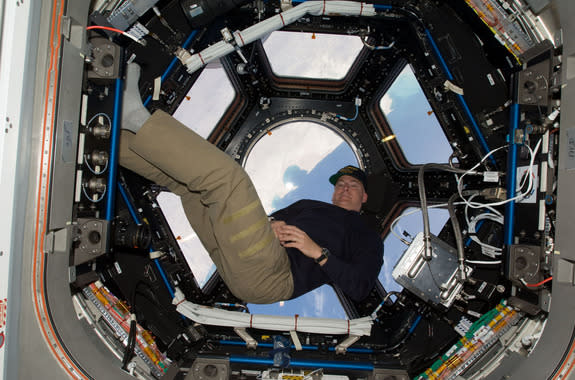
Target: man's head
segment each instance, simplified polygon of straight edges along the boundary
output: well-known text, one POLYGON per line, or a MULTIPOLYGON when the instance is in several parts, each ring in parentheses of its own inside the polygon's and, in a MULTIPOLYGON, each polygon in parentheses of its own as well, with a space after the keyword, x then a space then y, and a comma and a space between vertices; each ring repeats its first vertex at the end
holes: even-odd
POLYGON ((360 211, 363 203, 367 202, 367 179, 365 173, 359 168, 350 165, 343 168, 329 178, 330 183, 334 184, 334 192, 332 196, 332 203, 335 205, 351 211, 360 211))

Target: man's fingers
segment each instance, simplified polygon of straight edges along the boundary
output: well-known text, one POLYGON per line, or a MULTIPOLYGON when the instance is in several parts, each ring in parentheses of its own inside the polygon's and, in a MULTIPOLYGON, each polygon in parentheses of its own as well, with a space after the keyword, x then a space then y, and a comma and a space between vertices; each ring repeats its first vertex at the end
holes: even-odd
POLYGON ((283 225, 282 227, 281 225, 280 231, 285 234, 298 235, 302 235, 303 231, 302 230, 295 226, 289 225, 283 225))

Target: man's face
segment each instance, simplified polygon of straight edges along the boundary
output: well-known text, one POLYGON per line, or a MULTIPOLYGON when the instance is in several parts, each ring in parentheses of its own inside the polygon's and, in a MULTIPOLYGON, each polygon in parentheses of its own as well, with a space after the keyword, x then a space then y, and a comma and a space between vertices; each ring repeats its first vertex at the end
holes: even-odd
POLYGON ((360 211, 362 204, 367 201, 367 193, 366 193, 362 183, 357 179, 351 176, 343 175, 338 180, 334 186, 334 190, 332 198, 332 203, 335 205, 351 211, 360 211))

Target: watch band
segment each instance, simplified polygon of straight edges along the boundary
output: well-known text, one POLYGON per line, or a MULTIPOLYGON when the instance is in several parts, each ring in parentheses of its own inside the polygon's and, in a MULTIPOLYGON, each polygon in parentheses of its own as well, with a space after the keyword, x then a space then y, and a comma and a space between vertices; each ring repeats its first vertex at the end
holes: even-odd
POLYGON ((317 258, 313 260, 318 264, 325 259, 327 259, 330 253, 330 251, 326 248, 322 248, 321 255, 317 258))

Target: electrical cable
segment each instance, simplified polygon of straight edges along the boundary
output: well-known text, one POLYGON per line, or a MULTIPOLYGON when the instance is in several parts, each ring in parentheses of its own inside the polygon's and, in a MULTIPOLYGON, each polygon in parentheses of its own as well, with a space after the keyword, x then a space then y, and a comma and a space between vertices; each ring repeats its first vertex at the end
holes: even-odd
POLYGON ((85 196, 90 202, 94 203, 98 203, 102 201, 105 197, 107 191, 107 187, 108 186, 104 185, 104 190, 100 198, 94 200, 93 198, 89 196, 86 190, 86 185, 82 185, 82 191, 85 196))
POLYGON ((218 302, 214 302, 214 307, 229 307, 238 308, 245 312, 249 313, 249 310, 247 306, 240 303, 230 303, 218 302))
POLYGON ((391 296, 395 295, 396 297, 402 293, 398 291, 389 291, 384 297, 382 301, 371 314, 371 317, 375 320, 379 311, 391 296))
POLYGON ((383 349, 375 351, 378 353, 388 353, 396 349, 405 343, 405 342, 408 338, 413 332, 420 322, 422 318, 423 317, 419 314, 418 314, 409 329, 403 337, 397 343, 390 347, 387 347, 383 349))
POLYGON ((361 38, 361 42, 362 41, 364 46, 370 50, 388 50, 392 48, 395 44, 395 41, 392 41, 389 45, 385 46, 381 46, 371 45, 367 43, 368 36, 363 37, 365 38, 361 38))
POLYGON ((424 259, 430 260, 432 256, 430 240, 431 240, 430 233, 429 217, 427 207, 427 201, 425 189, 424 176, 425 170, 429 168, 433 168, 456 173, 466 173, 465 170, 453 168, 447 165, 437 164, 433 163, 429 163, 421 166, 418 173, 418 185, 421 207, 423 219, 423 225, 424 233, 423 237, 424 245, 424 259))
POLYGON ((314 379, 316 373, 321 376, 321 371, 323 371, 323 368, 319 368, 312 371, 305 375, 304 376, 303 380, 314 379), (311 376, 314 375, 313 377, 311 376))
POLYGON ((529 284, 522 280, 521 281, 525 286, 530 287, 537 287, 541 286, 550 281, 553 279, 553 276, 550 277, 545 279, 535 284, 529 284))
MULTIPOLYGON (((179 61, 178 57, 174 57, 166 69, 163 73, 161 77, 161 82, 163 83, 176 66, 179 61)), ((193 30, 182 45, 183 48, 186 49, 190 46, 194 38, 198 32, 197 30, 193 30)), ((148 96, 143 103, 144 107, 148 107, 149 104, 152 100, 152 95, 148 95, 148 96)))
POLYGON ((106 125, 111 126, 112 122, 110 116, 105 113, 101 112, 92 116, 88 122, 87 122, 86 126, 89 128, 91 123, 98 117, 102 116, 103 117, 107 120, 108 124, 106 125))
POLYGON ((348 118, 338 114, 335 116, 337 117, 341 120, 348 121, 354 121, 357 119, 359 112, 359 106, 356 100, 355 109, 355 114, 352 118, 348 118))
MULTIPOLYGON (((529 180, 529 185, 526 191, 518 195, 503 201, 488 203, 479 203, 475 205, 469 203, 469 207, 474 208, 479 208, 487 206, 500 206, 514 201, 523 199, 531 193, 533 186, 533 171, 534 161, 540 147, 542 140, 541 137, 536 145, 535 149, 531 149, 529 145, 525 145, 529 151, 531 157, 528 170, 528 175, 521 181, 520 188, 524 187, 527 177, 529 180)), ((483 157, 481 161, 474 166, 457 179, 457 188, 460 196, 464 202, 468 203, 468 200, 463 195, 463 178, 469 174, 478 174, 474 170, 488 157, 492 154, 501 149, 508 147, 508 145, 505 145, 493 150, 483 157)))
POLYGON ((140 41, 135 37, 128 33, 116 28, 103 26, 90 26, 86 27, 86 30, 105 30, 114 32, 125 36, 133 40, 138 43, 140 43, 140 41))
POLYGON ((503 262, 500 260, 485 261, 477 260, 466 260, 465 262, 469 264, 484 265, 491 265, 500 264, 503 262))
MULTIPOLYGON (((501 249, 482 242, 473 233, 476 223, 483 219, 488 219, 503 224, 503 215, 495 209, 488 206, 484 207, 493 212, 492 214, 488 213, 481 214, 475 217, 479 219, 474 221, 469 219, 467 212, 468 208, 465 209, 465 218, 467 222, 470 238, 482 247, 482 252, 491 258, 501 254, 501 249)), ((398 222, 403 218, 415 214, 413 213, 421 212, 421 208, 414 208, 413 210, 403 213, 393 220, 390 227, 390 231, 394 236, 407 245, 411 244, 411 243, 402 238, 395 229, 398 222)), ((500 264, 501 260, 487 261, 466 260, 467 263, 474 264, 500 264)), ((439 204, 428 206, 428 209, 437 208, 443 208, 447 206, 447 202, 442 204, 439 204)), ((462 201, 460 202, 454 202, 454 205, 462 205, 467 204, 462 201)), ((470 197, 470 203, 476 205, 481 205, 480 203, 472 202, 470 197)))
MULTIPOLYGON (((469 238, 480 246, 483 254, 492 258, 496 258, 496 256, 500 256, 502 252, 502 248, 496 247, 483 242, 476 236, 477 228, 478 224, 485 220, 489 220, 504 225, 504 217, 499 211, 492 207, 488 206, 481 207, 486 209, 491 212, 486 212, 475 216, 472 218, 469 217, 469 207, 467 203, 464 212, 469 238)), ((469 198, 469 202, 478 195, 474 194, 469 198)), ((475 201, 470 203, 475 204, 475 201)), ((480 205, 482 204, 478 203, 476 204, 480 205)))
MULTIPOLYGON (((408 212, 403 213, 393 220, 390 227, 390 232, 397 238, 405 244, 408 245, 412 242, 408 242, 399 235, 396 233, 395 228, 396 224, 403 218, 418 212, 421 212, 421 208, 414 208, 414 209, 408 212)), ((429 206, 427 207, 428 209, 435 208, 442 208, 447 206, 447 203, 441 203, 443 204, 438 204, 429 206)), ((464 202, 457 202, 459 203, 454 203, 457 205, 464 204, 464 202)))
MULTIPOLYGON (((407 241, 397 234, 397 231, 395 231, 395 227, 399 221, 403 218, 418 212, 421 212, 421 208, 415 208, 408 212, 403 213, 393 220, 390 227, 390 232, 397 238, 403 242, 408 245, 412 243, 407 241)), ((443 208, 447 207, 447 203, 443 203, 441 204, 437 204, 429 206, 428 205, 428 209, 443 208)), ((460 202, 454 202, 454 205, 462 205, 466 203, 462 201, 460 202)), ((493 209, 488 206, 485 207, 492 210, 494 210, 497 214, 501 215, 497 210, 493 209)), ((480 205, 480 203, 470 202, 472 204, 476 205, 480 205)))
POLYGON ((321 334, 342 334, 363 336, 370 335, 373 322, 371 316, 352 319, 319 318, 292 316, 277 316, 257 314, 252 314, 236 311, 231 311, 195 304, 186 300, 180 289, 176 288, 176 295, 173 301, 176 306, 176 310, 184 316, 197 323, 208 325, 214 325, 224 327, 239 327, 278 331, 292 331, 305 332, 321 334))
POLYGON ((96 175, 100 175, 106 172, 106 171, 108 167, 109 160, 106 160, 106 162, 105 166, 101 171, 97 172, 92 168, 86 156, 84 156, 84 160, 85 164, 89 170, 91 172, 96 175))
POLYGON ((122 362, 122 369, 126 370, 129 363, 134 355, 135 349, 137 329, 137 324, 136 319, 134 314, 132 314, 131 317, 130 327, 128 339, 122 362))
POLYGON ((144 283, 140 280, 141 281, 137 281, 132 292, 131 301, 130 326, 127 343, 122 362, 122 369, 126 370, 129 363, 133 357, 135 352, 135 348, 137 331, 136 305, 136 294, 138 287, 144 283))
POLYGON ((461 230, 457 216, 455 210, 454 203, 455 199, 459 197, 459 193, 455 193, 448 199, 448 209, 452 226, 454 233, 456 242, 458 258, 459 267, 459 277, 460 281, 464 282, 467 278, 465 264, 465 256, 464 249, 463 238, 461 230))
POLYGON ((482 213, 471 220, 468 226, 468 233, 471 240, 478 244, 481 248, 482 254, 483 254, 492 258, 496 258, 496 256, 500 256, 502 253, 502 248, 496 247, 483 242, 475 235, 476 231, 476 225, 478 221, 485 220, 490 220, 497 223, 503 225, 503 217, 502 217, 488 213, 482 213))
MULTIPOLYGON (((234 43, 231 43, 225 39, 219 41, 200 51, 193 54, 181 48, 176 55, 187 68, 187 72, 191 74, 204 66, 211 61, 218 59, 230 53, 259 39, 285 27, 308 15, 313 16, 360 16, 370 17, 377 16, 378 12, 377 8, 372 4, 361 3, 353 1, 308 1, 296 6, 242 30, 235 31, 232 35, 234 43)), ((390 8, 387 6, 383 6, 383 11, 390 8)))
POLYGON ((127 366, 135 354, 135 350, 137 341, 137 335, 138 331, 137 327, 136 306, 136 295, 140 295, 146 299, 159 310, 162 310, 162 305, 156 300, 151 297, 155 297, 154 290, 148 282, 139 279, 136 283, 132 292, 131 300, 130 327, 126 348, 122 362, 122 369, 127 370, 127 366), (146 286, 150 292, 151 296, 139 291, 138 288, 143 285, 146 286))

